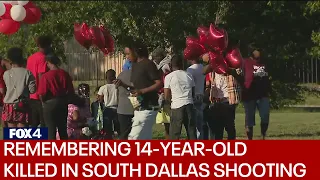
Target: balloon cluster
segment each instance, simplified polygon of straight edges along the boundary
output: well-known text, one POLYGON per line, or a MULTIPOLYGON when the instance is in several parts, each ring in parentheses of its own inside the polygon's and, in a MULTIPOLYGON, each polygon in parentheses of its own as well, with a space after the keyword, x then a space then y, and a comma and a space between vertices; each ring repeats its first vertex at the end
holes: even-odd
POLYGON ((85 23, 79 24, 75 23, 74 26, 74 36, 75 38, 78 42, 80 44, 87 49, 88 49, 93 45, 99 49, 106 55, 114 51, 114 42, 113 38, 108 29, 106 29, 103 25, 90 27, 85 23))
POLYGON ((219 28, 212 24, 211 24, 209 28, 204 26, 197 27, 197 33, 199 38, 194 37, 190 37, 190 36, 186 38, 186 44, 187 46, 184 51, 184 56, 186 60, 192 60, 197 59, 204 55, 204 54, 208 54, 209 58, 209 63, 212 68, 214 72, 221 74, 226 74, 229 68, 233 68, 235 69, 240 67, 242 62, 242 57, 240 51, 237 47, 233 46, 228 46, 228 35, 225 29, 219 28))
POLYGON ((10 35, 16 33, 20 28, 20 23, 22 22, 28 24, 35 24, 39 22, 42 14, 41 13, 40 9, 34 5, 31 1, 1 1, 0 4, 0 33, 7 34, 5 35, 10 35))

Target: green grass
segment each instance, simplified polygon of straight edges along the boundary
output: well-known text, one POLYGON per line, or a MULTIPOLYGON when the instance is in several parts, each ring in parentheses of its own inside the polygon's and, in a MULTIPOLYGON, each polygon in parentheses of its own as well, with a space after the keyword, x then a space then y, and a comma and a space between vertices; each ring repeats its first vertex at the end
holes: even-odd
MULTIPOLYGON (((270 126, 268 132, 268 139, 320 139, 320 113, 304 113, 306 112, 300 113, 301 112, 295 113, 285 113, 275 112, 271 113, 270 120, 270 126)), ((244 122, 244 113, 237 113, 236 117, 236 121, 237 137, 240 139, 245 139, 244 122)), ((153 135, 154 139, 164 139, 164 129, 162 125, 155 125, 154 128, 153 135)), ((257 114, 256 119, 257 125, 254 130, 255 139, 260 139, 260 131, 259 124, 260 120, 257 114)), ((183 129, 182 136, 183 140, 186 136, 185 131, 183 129)), ((2 139, 2 127, 0 130, 0 139, 2 139)))
MULTIPOLYGON (((271 113, 270 120, 270 124, 268 132, 268 139, 320 139, 320 113, 271 113)), ((236 116, 236 123, 237 137, 240 139, 246 139, 245 133, 244 124, 244 114, 239 112, 236 116)), ((160 125, 156 125, 154 128, 154 138, 159 139, 163 139, 163 134, 164 128, 160 125)), ((258 114, 256 114, 256 122, 257 126, 255 127, 254 132, 255 139, 260 139, 260 128, 259 124, 260 120, 258 114)), ((183 131, 183 138, 185 138, 185 131, 183 131)))

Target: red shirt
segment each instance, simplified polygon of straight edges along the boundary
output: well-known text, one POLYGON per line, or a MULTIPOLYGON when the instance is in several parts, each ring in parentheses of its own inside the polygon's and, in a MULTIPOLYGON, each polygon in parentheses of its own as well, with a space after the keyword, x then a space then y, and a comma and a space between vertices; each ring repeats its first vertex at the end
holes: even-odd
MULTIPOLYGON (((45 59, 45 55, 41 52, 36 52, 28 58, 27 62, 27 66, 26 68, 32 73, 35 78, 36 82, 36 86, 39 87, 39 74, 41 73, 45 73, 47 70, 47 64, 45 59)), ((38 100, 39 98, 38 93, 38 89, 37 92, 33 94, 30 94, 30 98, 38 100)))
POLYGON ((38 95, 44 96, 46 95, 50 97, 51 98, 60 97, 74 93, 74 89, 70 75, 65 71, 61 69, 56 69, 58 70, 51 70, 42 75, 40 81, 38 89, 38 95))
MULTIPOLYGON (((1 66, 0 69, 0 88, 1 88, 5 89, 6 87, 3 77, 5 71, 4 70, 1 66)), ((3 104, 3 101, 5 94, 1 94, 0 92, 0 106, 4 105, 3 104)))

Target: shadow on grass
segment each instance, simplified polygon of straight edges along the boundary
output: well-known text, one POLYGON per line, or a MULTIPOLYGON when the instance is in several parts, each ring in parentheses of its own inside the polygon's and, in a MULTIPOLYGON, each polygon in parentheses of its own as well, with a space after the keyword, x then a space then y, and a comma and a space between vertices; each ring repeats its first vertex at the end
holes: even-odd
MULTIPOLYGON (((312 139, 311 137, 318 137, 320 136, 320 132, 316 132, 314 133, 286 133, 280 134, 274 135, 276 134, 268 135, 267 136, 267 137, 272 139, 273 138, 279 139, 281 138, 288 139, 292 138, 293 139, 297 139, 301 138, 306 139, 304 138, 310 137, 312 139)), ((164 136, 158 135, 159 136, 154 136, 153 139, 158 140, 163 140, 164 138, 164 136)), ((187 138, 187 136, 183 134, 182 134, 180 138, 182 140, 186 140, 187 138)), ((242 135, 238 135, 237 138, 242 139, 246 139, 247 137, 242 135)), ((224 135, 224 138, 226 138, 226 135, 224 135)))
POLYGON ((268 136, 271 137, 278 137, 276 138, 285 137, 309 137, 320 136, 320 132, 316 132, 314 133, 287 133, 274 135, 268 136))

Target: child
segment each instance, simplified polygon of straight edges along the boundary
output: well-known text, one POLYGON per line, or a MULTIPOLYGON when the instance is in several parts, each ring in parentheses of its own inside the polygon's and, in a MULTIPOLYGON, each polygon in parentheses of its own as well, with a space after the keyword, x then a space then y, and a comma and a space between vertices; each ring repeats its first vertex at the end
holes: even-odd
MULTIPOLYGON (((67 125, 67 129, 68 139, 82 139, 84 135, 82 133, 82 128, 85 127, 86 127, 86 117, 83 116, 83 113, 82 113, 85 106, 85 99, 82 98, 76 95, 75 96, 72 100, 72 104, 68 104, 68 108, 67 125)), ((57 131, 57 135, 56 139, 59 140, 60 138, 58 133, 57 131)))
MULTIPOLYGON (((90 92, 88 84, 79 84, 78 89, 78 95, 73 96, 70 103, 69 102, 68 106, 67 127, 68 139, 83 139, 84 137, 83 133, 82 132, 82 128, 87 126, 87 121, 90 117, 91 116, 89 104, 90 103, 89 96, 90 92)), ((57 137, 55 138, 59 139, 59 135, 57 132, 57 137)))
POLYGON ((116 87, 114 83, 112 82, 116 80, 116 73, 113 69, 109 69, 106 73, 107 84, 101 87, 98 92, 100 102, 104 102, 105 108, 103 112, 103 127, 107 134, 111 135, 116 134, 119 132, 119 124, 117 121, 117 111, 118 99, 118 95, 116 87))
POLYGON ((85 104, 84 105, 81 109, 82 116, 86 118, 87 119, 91 117, 90 106, 90 88, 88 84, 82 83, 83 84, 79 84, 78 89, 78 94, 80 98, 84 99, 85 104))
POLYGON ((101 102, 99 101, 99 97, 98 92, 101 86, 97 87, 94 93, 96 94, 96 101, 94 101, 91 105, 91 116, 93 117, 94 121, 98 123, 96 127, 97 127, 96 130, 101 130, 103 126, 101 122, 103 122, 103 101, 101 102))

